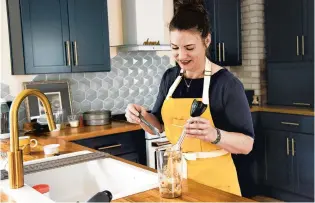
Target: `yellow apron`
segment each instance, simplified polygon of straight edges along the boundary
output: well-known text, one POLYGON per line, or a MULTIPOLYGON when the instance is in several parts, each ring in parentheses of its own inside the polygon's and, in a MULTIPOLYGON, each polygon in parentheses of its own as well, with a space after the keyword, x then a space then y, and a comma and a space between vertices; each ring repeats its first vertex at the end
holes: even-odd
MULTIPOLYGON (((216 188, 231 193, 241 196, 241 193, 239 185, 235 166, 230 153, 220 148, 216 145, 203 141, 199 139, 186 137, 182 145, 182 150, 184 153, 185 164, 187 164, 186 168, 187 172, 187 178, 191 179, 202 184, 216 188)), ((161 110, 166 136, 172 144, 176 143, 183 129, 183 126, 190 117, 190 108, 194 98, 173 98, 171 97, 176 88, 181 80, 183 73, 183 69, 180 74, 177 78, 169 90, 167 97, 164 102, 161 110)), ((206 59, 206 63, 202 101, 206 104, 209 104, 209 97, 209 93, 211 70, 211 62, 206 59)), ((209 105, 208 105, 207 110, 200 116, 209 120, 214 126, 210 110, 209 105)))

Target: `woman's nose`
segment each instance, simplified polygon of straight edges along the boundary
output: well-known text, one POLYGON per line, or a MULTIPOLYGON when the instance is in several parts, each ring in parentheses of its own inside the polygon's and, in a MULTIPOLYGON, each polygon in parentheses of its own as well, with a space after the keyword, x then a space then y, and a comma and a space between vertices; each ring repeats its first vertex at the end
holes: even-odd
POLYGON ((186 59, 187 55, 187 52, 183 49, 182 49, 178 51, 178 58, 179 60, 183 60, 186 59))

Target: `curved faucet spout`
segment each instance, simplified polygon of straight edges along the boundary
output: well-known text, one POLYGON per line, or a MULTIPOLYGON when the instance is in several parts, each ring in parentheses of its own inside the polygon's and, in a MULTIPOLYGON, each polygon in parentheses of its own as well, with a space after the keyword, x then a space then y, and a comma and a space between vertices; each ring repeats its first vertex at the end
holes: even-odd
POLYGON ((53 116, 50 103, 45 94, 36 89, 25 89, 16 97, 11 105, 10 112, 10 152, 8 152, 9 176, 9 180, 11 189, 16 189, 24 186, 24 182, 23 161, 23 157, 22 150, 19 150, 19 139, 18 134, 19 136, 18 125, 18 110, 22 102, 26 97, 31 95, 39 98, 43 105, 46 113, 49 127, 50 131, 57 129, 53 120, 53 116))

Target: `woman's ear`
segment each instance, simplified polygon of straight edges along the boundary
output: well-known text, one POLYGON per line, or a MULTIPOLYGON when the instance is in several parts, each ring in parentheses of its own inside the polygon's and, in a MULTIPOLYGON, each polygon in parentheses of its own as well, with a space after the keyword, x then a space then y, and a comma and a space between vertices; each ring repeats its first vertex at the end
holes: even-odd
POLYGON ((211 43, 211 34, 209 33, 206 38, 205 41, 206 47, 209 47, 211 43))

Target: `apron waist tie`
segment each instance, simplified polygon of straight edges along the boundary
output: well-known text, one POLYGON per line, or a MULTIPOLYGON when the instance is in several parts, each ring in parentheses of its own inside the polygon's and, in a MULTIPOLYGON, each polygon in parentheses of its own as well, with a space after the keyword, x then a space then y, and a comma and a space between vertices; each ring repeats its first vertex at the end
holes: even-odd
POLYGON ((230 153, 223 149, 219 150, 218 150, 207 152, 192 152, 182 153, 183 167, 183 172, 182 175, 184 176, 182 177, 187 179, 187 161, 185 160, 194 161, 198 159, 213 158, 225 155, 230 153))

